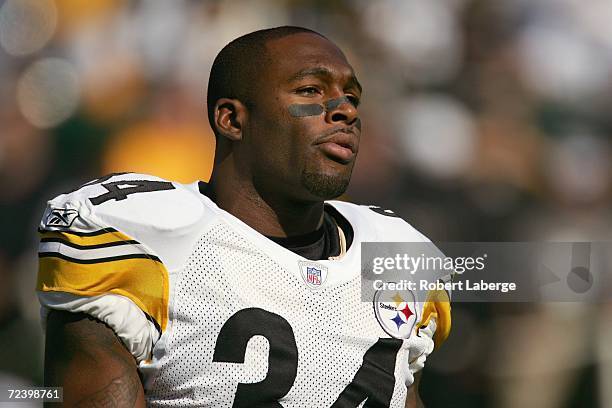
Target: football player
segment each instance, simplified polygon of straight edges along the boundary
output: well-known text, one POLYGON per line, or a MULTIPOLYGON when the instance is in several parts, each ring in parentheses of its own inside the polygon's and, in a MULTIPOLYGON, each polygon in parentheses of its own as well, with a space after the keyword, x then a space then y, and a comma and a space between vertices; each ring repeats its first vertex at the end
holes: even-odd
POLYGON ((296 27, 282 27, 253 32, 231 42, 217 56, 211 71, 208 90, 208 115, 217 139, 215 163, 210 182, 185 185, 147 175, 127 173, 106 176, 50 201, 42 220, 38 290, 46 332, 45 385, 64 387, 65 406, 284 407, 393 407, 418 406, 418 374, 429 352, 447 337, 450 327, 449 303, 398 297, 385 311, 395 317, 386 323, 373 303, 361 300, 361 243, 367 241, 428 242, 427 238, 389 211, 331 200, 346 190, 358 151, 361 127, 358 111, 362 89, 351 66, 337 46, 316 32, 296 27))

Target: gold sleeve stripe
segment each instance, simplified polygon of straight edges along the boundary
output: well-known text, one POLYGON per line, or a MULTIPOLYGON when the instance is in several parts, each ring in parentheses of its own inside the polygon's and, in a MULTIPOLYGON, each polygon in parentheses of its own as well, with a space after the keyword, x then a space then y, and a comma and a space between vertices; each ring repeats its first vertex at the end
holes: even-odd
POLYGON ((118 231, 109 228, 109 229, 86 234, 82 233, 77 233, 65 231, 55 231, 39 230, 41 238, 41 240, 49 239, 53 239, 66 244, 67 245, 73 244, 79 247, 86 247, 119 242, 132 241, 134 240, 132 238, 118 231))
POLYGON ((157 259, 152 259, 150 255, 141 258, 132 256, 103 262, 90 263, 74 262, 54 254, 50 256, 43 256, 39 258, 39 270, 37 284, 37 290, 48 292, 56 291, 69 293, 81 296, 96 296, 110 293, 124 296, 130 299, 146 314, 153 318, 161 329, 165 330, 168 318, 168 294, 169 290, 168 273, 164 265, 157 259))
POLYGON ((417 327, 421 328, 427 326, 433 317, 436 321, 436 329, 433 337, 435 348, 438 348, 449 336, 451 328, 451 311, 450 300, 448 294, 445 290, 435 290, 428 293, 427 299, 423 308, 423 316, 417 327))
POLYGON ((69 247, 82 250, 104 248, 127 245, 137 245, 141 244, 138 241, 134 240, 116 241, 105 243, 90 245, 81 245, 67 241, 63 239, 59 238, 41 238, 40 242, 53 242, 60 243, 69 247))

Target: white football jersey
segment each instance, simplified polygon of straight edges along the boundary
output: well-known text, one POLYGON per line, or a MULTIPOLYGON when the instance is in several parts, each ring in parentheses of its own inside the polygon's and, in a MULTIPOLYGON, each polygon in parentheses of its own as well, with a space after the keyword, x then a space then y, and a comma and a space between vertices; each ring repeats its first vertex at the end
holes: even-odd
POLYGON ((198 183, 183 185, 147 175, 129 173, 106 176, 51 200, 40 224, 40 264, 37 289, 42 308, 43 326, 49 309, 84 312, 108 324, 135 357, 144 379, 145 394, 149 406, 196 407, 404 407, 408 387, 437 343, 447 337, 450 326, 449 302, 436 302, 419 299, 396 299, 394 324, 408 334, 393 337, 373 302, 361 301, 361 243, 381 241, 423 242, 428 240, 406 222, 389 212, 337 201, 328 202, 351 224, 355 235, 348 251, 339 259, 310 261, 280 246, 219 207, 198 191, 198 183))

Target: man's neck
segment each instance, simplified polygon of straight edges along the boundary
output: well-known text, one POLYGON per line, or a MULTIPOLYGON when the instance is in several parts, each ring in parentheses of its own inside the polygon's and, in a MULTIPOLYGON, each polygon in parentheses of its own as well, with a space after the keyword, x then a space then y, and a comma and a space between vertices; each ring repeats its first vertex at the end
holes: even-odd
POLYGON ((322 225, 324 207, 323 202, 306 202, 279 197, 279 194, 273 195, 258 191, 250 181, 242 180, 233 172, 229 169, 216 169, 211 178, 207 194, 220 208, 228 212, 265 236, 282 237, 301 235, 314 231, 322 225))

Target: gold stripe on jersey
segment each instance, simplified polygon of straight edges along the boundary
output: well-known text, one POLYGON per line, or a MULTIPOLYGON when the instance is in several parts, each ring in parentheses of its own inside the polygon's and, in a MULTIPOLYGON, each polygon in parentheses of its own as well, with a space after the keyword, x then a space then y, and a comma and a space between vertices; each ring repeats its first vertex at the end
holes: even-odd
POLYGON ((41 238, 54 238, 63 241, 81 246, 95 245, 126 241, 132 240, 132 238, 116 230, 109 230, 109 232, 103 232, 93 235, 82 235, 66 231, 52 231, 40 230, 39 232, 41 238))
POLYGON ((451 313, 450 300, 447 292, 443 290, 435 290, 428 293, 427 299, 424 305, 422 319, 417 325, 418 328, 427 326, 433 317, 436 321, 436 329, 433 337, 435 348, 438 348, 449 336, 451 328, 451 313))
POLYGON ((168 317, 168 302, 169 282, 168 273, 164 265, 155 258, 132 258, 107 261, 101 260, 96 263, 79 263, 53 256, 39 257, 39 270, 37 284, 37 290, 47 292, 64 292, 80 296, 96 296, 110 293, 124 296, 130 299, 143 311, 154 319, 163 332, 166 326, 168 317))

